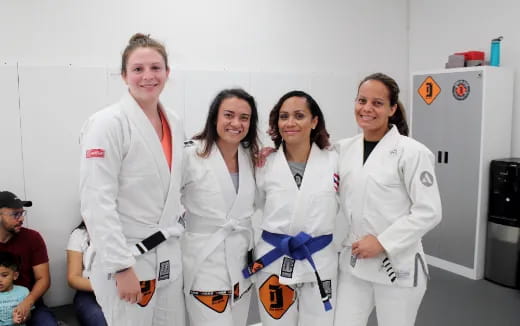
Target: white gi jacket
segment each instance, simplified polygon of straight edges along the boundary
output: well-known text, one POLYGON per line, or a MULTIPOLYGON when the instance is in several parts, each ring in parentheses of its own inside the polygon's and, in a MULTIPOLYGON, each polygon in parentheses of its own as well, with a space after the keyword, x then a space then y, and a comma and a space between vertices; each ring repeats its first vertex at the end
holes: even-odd
POLYGON ((239 180, 238 194, 235 188, 230 174, 218 147, 215 143, 210 154, 207 158, 198 156, 197 152, 202 152, 203 142, 191 140, 191 144, 186 146, 181 200, 186 210, 186 221, 187 229, 182 242, 183 249, 184 283, 185 291, 188 295, 190 290, 201 291, 230 291, 239 282, 238 291, 234 295, 236 300, 250 287, 251 282, 243 277, 241 271, 247 264, 247 252, 252 246, 252 234, 251 217, 254 213, 255 183, 252 161, 248 150, 239 145, 238 150, 239 180))
MULTIPOLYGON (((321 150, 313 142, 300 188, 298 188, 285 156, 284 152, 281 148, 269 156, 264 167, 258 168, 256 176, 259 206, 263 206, 263 215, 260 228, 269 232, 294 236, 302 231, 314 237, 333 233, 338 207, 337 193, 334 186, 334 175, 337 171, 337 153, 327 149, 321 150)), ((280 276, 284 256, 264 268, 262 271, 278 275, 280 284, 292 284, 304 282, 316 282, 316 277, 312 268, 307 260, 296 260, 292 272, 292 278, 280 276)), ((337 250, 331 241, 328 246, 312 255, 318 271, 322 280, 330 279, 336 272, 338 260, 337 250)), ((260 238, 255 249, 255 259, 260 258, 275 247, 260 238)))
POLYGON ((131 95, 127 92, 120 101, 92 115, 83 126, 80 137, 81 153, 80 185, 81 213, 85 221, 97 253, 94 262, 98 261, 106 273, 112 273, 130 266, 134 267, 139 280, 148 280, 152 279, 167 280, 175 279, 182 271, 179 239, 172 237, 147 253, 137 257, 133 256, 129 247, 159 230, 167 228, 180 234, 184 227, 177 222, 181 212, 180 201, 180 189, 184 133, 181 122, 173 112, 161 106, 161 110, 168 121, 172 137, 172 168, 170 172, 159 138, 152 125, 140 107, 131 95), (156 270, 162 266, 161 276, 156 270))
POLYGON ((363 164, 363 134, 339 142, 340 197, 343 210, 350 226, 340 261, 340 269, 344 270, 348 268, 356 276, 362 279, 383 284, 392 284, 383 261, 387 255, 397 277, 395 283, 402 286, 414 286, 419 268, 427 272, 421 240, 422 236, 441 221, 441 203, 434 170, 434 156, 425 146, 408 137, 400 135, 396 127, 392 127, 380 141, 363 164), (377 257, 366 259, 351 259, 351 244, 369 234, 376 235, 386 252, 377 257))

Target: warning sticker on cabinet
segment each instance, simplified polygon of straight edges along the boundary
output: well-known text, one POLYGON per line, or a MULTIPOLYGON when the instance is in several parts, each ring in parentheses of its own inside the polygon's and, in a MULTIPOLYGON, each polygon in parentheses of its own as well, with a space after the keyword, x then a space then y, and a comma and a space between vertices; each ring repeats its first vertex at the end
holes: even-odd
POLYGON ((428 76, 423 82, 418 89, 418 92, 421 97, 425 102, 426 104, 430 105, 436 98, 440 93, 441 92, 441 88, 440 87, 431 76, 428 76))

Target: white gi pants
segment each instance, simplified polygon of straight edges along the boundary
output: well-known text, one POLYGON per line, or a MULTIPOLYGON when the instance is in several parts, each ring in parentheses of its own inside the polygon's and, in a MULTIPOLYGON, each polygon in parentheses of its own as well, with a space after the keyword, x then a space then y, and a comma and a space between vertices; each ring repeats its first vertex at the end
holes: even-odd
POLYGON ((335 325, 356 326, 366 326, 370 315, 375 306, 379 326, 412 326, 414 325, 419 307, 426 290, 427 283, 425 274, 419 269, 418 282, 416 287, 400 287, 393 285, 385 285, 367 281, 360 279, 353 275, 348 271, 341 271, 339 276, 337 294, 338 292, 335 321, 335 325))
POLYGON ((224 311, 220 312, 213 310, 210 306, 205 304, 199 300, 192 294, 187 294, 185 299, 189 318, 190 326, 246 326, 252 290, 248 290, 237 302, 232 303, 232 295, 229 297, 224 311))
MULTIPOLYGON (((336 274, 330 281, 331 299, 330 299, 333 309, 326 311, 323 304, 318 286, 315 282, 298 283, 293 285, 286 285, 278 284, 278 276, 262 271, 256 273, 256 284, 258 296, 260 317, 262 322, 262 326, 276 326, 280 325, 287 326, 333 326, 334 318, 337 279, 336 274)), ((328 283, 328 279, 323 281, 328 283)))
POLYGON ((131 304, 119 298, 114 278, 109 280, 106 273, 100 268, 93 267, 90 279, 98 302, 101 307, 108 325, 109 326, 182 326, 186 324, 185 308, 183 290, 183 279, 181 275, 176 279, 161 287, 156 289, 154 294, 146 306, 142 307, 137 304, 131 304))

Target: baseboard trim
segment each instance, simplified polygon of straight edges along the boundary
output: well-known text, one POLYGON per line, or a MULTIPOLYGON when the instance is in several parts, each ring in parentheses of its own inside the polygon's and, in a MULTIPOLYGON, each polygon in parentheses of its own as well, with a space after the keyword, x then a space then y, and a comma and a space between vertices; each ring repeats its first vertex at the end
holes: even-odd
POLYGON ((426 254, 427 263, 431 265, 450 272, 466 277, 473 280, 477 280, 476 271, 473 269, 460 265, 451 262, 435 257, 426 254))

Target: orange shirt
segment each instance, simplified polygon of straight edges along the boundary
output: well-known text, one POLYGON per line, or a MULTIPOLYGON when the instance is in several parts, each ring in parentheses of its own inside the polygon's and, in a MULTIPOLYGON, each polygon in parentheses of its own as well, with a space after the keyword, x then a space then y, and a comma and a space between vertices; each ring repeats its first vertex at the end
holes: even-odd
POLYGON ((172 137, 170 128, 168 123, 162 111, 160 110, 161 121, 162 125, 162 135, 161 144, 170 170, 171 172, 172 160, 172 137))

